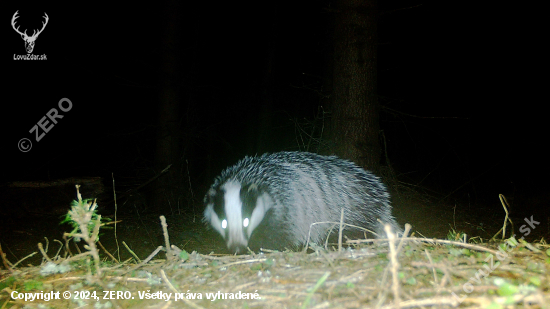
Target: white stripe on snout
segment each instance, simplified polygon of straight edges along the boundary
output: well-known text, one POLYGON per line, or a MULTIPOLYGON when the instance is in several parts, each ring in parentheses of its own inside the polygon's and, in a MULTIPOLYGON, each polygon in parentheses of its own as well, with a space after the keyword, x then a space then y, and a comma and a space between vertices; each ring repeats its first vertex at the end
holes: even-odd
POLYGON ((240 196, 241 186, 239 182, 235 181, 230 181, 223 185, 223 188, 225 192, 224 198, 225 204, 225 211, 228 224, 227 228, 228 232, 226 241, 229 248, 233 245, 241 245, 246 247, 248 243, 243 231, 242 212, 242 202, 240 196))
POLYGON ((251 215, 250 222, 247 232, 248 238, 250 239, 252 233, 257 226, 261 223, 264 218, 267 211, 271 208, 273 203, 270 197, 267 193, 264 193, 260 196, 259 196, 256 202, 256 205, 251 215))

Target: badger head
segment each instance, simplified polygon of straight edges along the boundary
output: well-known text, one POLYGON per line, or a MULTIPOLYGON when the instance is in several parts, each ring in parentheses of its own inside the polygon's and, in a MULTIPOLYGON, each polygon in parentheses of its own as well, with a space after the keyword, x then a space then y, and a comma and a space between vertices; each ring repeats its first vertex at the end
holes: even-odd
POLYGON ((204 214, 204 220, 222 235, 230 252, 237 254, 241 254, 246 253, 249 240, 255 229, 261 223, 272 204, 271 199, 267 193, 262 191, 254 184, 243 184, 237 180, 232 180, 211 188, 205 197, 206 208, 204 214))

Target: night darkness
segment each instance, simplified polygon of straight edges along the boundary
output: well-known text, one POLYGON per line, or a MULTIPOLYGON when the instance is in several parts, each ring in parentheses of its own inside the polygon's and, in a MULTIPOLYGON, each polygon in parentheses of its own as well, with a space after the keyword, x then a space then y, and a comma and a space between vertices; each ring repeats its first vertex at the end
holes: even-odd
MULTIPOLYGON (((186 160, 185 169, 170 171, 185 175, 194 186, 194 206, 182 201, 182 208, 202 212, 201 200, 214 175, 243 156, 266 152, 301 149, 296 140, 296 120, 303 124, 317 115, 324 94, 322 78, 327 72, 328 43, 334 5, 329 1, 284 2, 224 2, 182 3, 166 10, 166 4, 101 7, 43 5, 39 7, 2 5, 3 66, 2 140, 3 166, 0 186, 15 181, 48 180, 84 176, 103 177, 109 192, 113 173, 123 192, 137 187, 159 172, 154 163, 157 124, 163 81, 174 87, 181 102, 179 116, 183 146, 181 159, 186 160), (49 23, 36 41, 34 55, 47 55, 47 61, 13 60, 14 55, 26 55, 23 39, 7 24, 18 9, 20 29, 39 29, 43 20, 43 11, 49 15, 49 23), (64 97, 70 99, 73 108, 37 143, 29 130, 64 97), (169 47, 177 51, 172 59, 166 59, 164 36, 172 31, 179 39, 169 47), (266 98, 271 102, 269 122, 264 122, 259 113, 266 98), (25 137, 34 143, 27 154, 18 150, 18 142, 25 137), (168 12, 179 17, 177 24, 169 24, 168 12), (271 70, 267 83, 265 70, 271 70)), ((537 20, 522 15, 523 8, 493 7, 443 1, 379 1, 378 95, 381 106, 380 125, 386 144, 384 165, 390 163, 394 173, 392 184, 406 183, 408 187, 429 193, 435 203, 452 210, 455 206, 477 218, 477 209, 492 210, 498 222, 505 218, 497 194, 503 194, 512 201, 512 209, 518 220, 533 215, 541 222, 540 236, 548 237, 548 206, 550 199, 546 169, 547 121, 543 115, 548 98, 535 95, 543 83, 536 80, 538 39, 532 39, 537 20)), ((2 207, 2 213, 11 214, 17 203, 10 202, 2 207)), ((413 216, 427 216, 412 209, 402 212, 413 216)), ((415 220, 396 214, 401 224, 415 220)), ((140 193, 146 196, 150 188, 146 186, 140 193)))

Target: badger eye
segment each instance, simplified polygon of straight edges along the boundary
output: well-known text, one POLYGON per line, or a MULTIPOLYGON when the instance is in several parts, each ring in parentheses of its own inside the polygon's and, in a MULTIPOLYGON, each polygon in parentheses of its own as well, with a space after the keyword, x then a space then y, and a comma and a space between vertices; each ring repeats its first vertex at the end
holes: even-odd
POLYGON ((249 219, 247 218, 246 217, 243 221, 243 226, 246 227, 249 225, 249 219))
POLYGON ((222 228, 225 229, 227 228, 227 221, 225 218, 222 222, 222 228))

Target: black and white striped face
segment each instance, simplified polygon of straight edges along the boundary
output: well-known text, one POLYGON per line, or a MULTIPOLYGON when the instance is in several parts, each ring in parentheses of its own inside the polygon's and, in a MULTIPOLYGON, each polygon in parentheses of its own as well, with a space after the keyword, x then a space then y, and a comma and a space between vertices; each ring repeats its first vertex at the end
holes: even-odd
POLYGON ((269 197, 266 193, 261 194, 256 185, 243 185, 235 179, 221 184, 216 188, 211 188, 205 197, 206 207, 204 214, 205 220, 216 230, 222 235, 230 252, 238 254, 242 254, 246 252, 249 240, 254 230, 262 221, 266 213, 270 206, 269 197))

